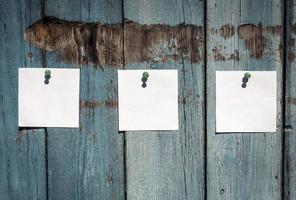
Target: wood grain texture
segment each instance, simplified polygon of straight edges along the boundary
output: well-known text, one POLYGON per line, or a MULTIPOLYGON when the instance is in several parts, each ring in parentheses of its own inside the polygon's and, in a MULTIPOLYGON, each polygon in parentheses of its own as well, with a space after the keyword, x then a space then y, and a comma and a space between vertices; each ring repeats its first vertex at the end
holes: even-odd
POLYGON ((296 184, 296 129, 295 131, 296 123, 296 74, 296 62, 295 58, 296 54, 295 44, 296 34, 296 0, 288 0, 286 4, 286 9, 287 13, 286 18, 286 24, 287 28, 286 37, 286 76, 285 87, 286 91, 285 98, 285 132, 284 155, 284 200, 292 200, 296 199, 296 190, 295 192, 296 184))
POLYGON ((26 28, 24 33, 26 41, 43 50, 50 52, 56 52, 60 60, 68 63, 79 64, 83 65, 92 63, 95 67, 99 68, 108 65, 114 67, 122 67, 123 61, 123 27, 125 31, 126 40, 130 46, 126 46, 126 56, 129 58, 125 60, 125 64, 150 61, 159 62, 164 62, 167 60, 175 60, 188 59, 193 63, 200 63, 204 58, 200 56, 203 52, 199 50, 204 41, 202 39, 203 31, 201 26, 194 25, 180 24, 173 26, 159 24, 145 25, 128 20, 123 23, 113 23, 103 24, 99 22, 95 23, 88 23, 84 22, 63 20, 52 16, 45 17, 26 28), (170 53, 164 56, 158 47, 160 42, 171 44, 170 53), (144 41, 141 43, 137 43, 133 41, 144 41), (136 49, 140 49, 140 51, 133 51, 136 49))
POLYGON ((0 179, 0 199, 64 199, 94 199, 118 200, 125 199, 125 185, 127 200, 206 200, 277 200, 282 199, 282 188, 284 200, 296 200, 296 130, 296 89, 295 85, 296 69, 296 52, 295 48, 296 30, 296 0, 286 0, 287 15, 283 16, 284 1, 278 0, 157 0, 13 0, 6 1, 2 0, 0 4, 0 179), (42 59, 41 52, 24 41, 23 34, 25 28, 41 18, 42 6, 44 2, 45 14, 67 20, 86 22, 122 23, 122 17, 140 24, 195 25, 197 31, 194 36, 200 43, 192 48, 200 56, 197 63, 185 57, 181 59, 171 59, 173 46, 184 40, 183 45, 191 42, 192 32, 184 27, 177 32, 182 36, 177 40, 155 40, 160 36, 156 33, 149 39, 154 40, 151 58, 137 62, 130 57, 133 52, 141 54, 142 47, 146 45, 149 34, 134 38, 126 34, 137 34, 131 29, 126 29, 123 37, 125 52, 122 52, 126 62, 125 69, 179 69, 179 131, 135 131, 126 133, 126 160, 124 160, 124 136, 118 133, 117 94, 117 69, 121 66, 102 66, 71 64, 56 59, 56 53, 46 53, 46 58, 42 59), (278 70, 278 110, 277 133, 215 134, 215 70, 278 70), (42 67, 42 61, 49 67, 81 68, 80 105, 80 129, 48 128, 46 139, 45 129, 18 129, 17 108, 17 68, 22 67, 42 67), (282 147, 283 135, 282 103, 285 103, 285 143, 282 147), (287 27, 286 38, 283 38, 283 21, 285 17, 287 27), (204 33, 203 20, 207 20, 207 42, 204 33), (205 68, 204 51, 206 42, 207 64, 205 68), (204 4, 206 4, 207 19, 204 19, 204 4), (284 58, 284 39, 286 43, 286 57, 284 58), (284 98, 282 88, 283 82, 286 92, 284 98), (285 58, 286 70, 282 70, 285 58), (123 172, 126 163, 126 178, 123 172), (283 72, 286 79, 282 80, 283 72))
POLYGON ((233 0, 226 1, 222 0, 208 0, 207 3, 207 167, 207 200, 236 200, 234 199, 246 200, 254 199, 259 200, 264 199, 277 200, 281 199, 281 191, 282 169, 281 165, 282 157, 282 91, 282 82, 283 60, 282 56, 283 36, 282 26, 283 20, 283 2, 279 0, 243 0, 239 1, 233 0), (277 80, 278 86, 278 104, 277 133, 271 133, 215 134, 215 74, 216 70, 276 70, 278 73, 277 80), (234 27, 229 29, 226 27, 234 27))
MULTIPOLYGON (((49 199, 85 199, 89 200, 96 199, 124 199, 124 173, 123 150, 123 136, 118 134, 117 113, 116 107, 112 106, 107 102, 117 102, 117 76, 116 69, 109 67, 102 67, 98 69, 90 65, 81 68, 80 94, 81 103, 80 118, 80 129, 48 129, 48 165, 49 199), (104 102, 96 105, 92 102, 104 102)), ((76 0, 71 1, 63 0, 45 0, 45 14, 61 18, 67 20, 76 20, 86 22, 94 22, 99 21, 107 23, 116 23, 122 21, 122 2, 118 0, 102 1, 90 0, 92 1, 76 0)), ((48 67, 83 67, 80 65, 76 65, 64 64, 56 59, 54 55, 48 53, 46 63, 48 67)))
MULTIPOLYGON (((153 60, 140 63, 125 65, 129 69, 178 69, 179 77, 179 122, 180 126, 179 131, 142 131, 126 132, 126 154, 127 184, 127 199, 132 200, 148 199, 153 200, 189 199, 204 200, 204 120, 204 63, 203 58, 199 64, 193 63, 184 57, 181 61, 170 60, 157 62, 153 60)), ((175 1, 163 0, 165 1, 151 0, 124 0, 124 18, 143 24, 163 24, 174 25, 182 23, 203 26, 203 1, 193 0, 175 1)), ((129 32, 125 30, 125 62, 129 62, 129 53, 134 46, 132 42, 145 44, 146 38, 142 40, 129 40, 127 35, 129 32)), ((158 53, 160 57, 170 54, 170 43, 161 40, 158 45, 155 45, 154 51, 158 53)), ((200 51, 202 59, 204 55, 204 47, 203 42, 196 51, 200 51)), ((203 33, 197 36, 203 41, 203 33)), ((140 51, 141 49, 134 48, 133 51, 140 51)))
POLYGON ((11 1, 2 1, 0 4, 0 45, 1 49, 0 54, 0 178, 0 189, 1 199, 22 199, 26 200, 37 199, 46 199, 46 178, 45 155, 45 146, 44 129, 28 129, 18 130, 18 68, 23 67, 36 67, 41 66, 40 51, 31 48, 28 44, 24 42, 22 35, 24 28, 40 17, 40 0, 29 0, 21 1, 13 0, 11 1))

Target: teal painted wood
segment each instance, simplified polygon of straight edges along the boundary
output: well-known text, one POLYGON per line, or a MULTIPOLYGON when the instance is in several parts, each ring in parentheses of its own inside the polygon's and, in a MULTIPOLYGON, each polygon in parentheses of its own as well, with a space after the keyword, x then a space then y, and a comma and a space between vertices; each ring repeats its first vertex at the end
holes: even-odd
POLYGON ((283 66, 282 52, 283 36, 282 32, 283 12, 283 2, 279 0, 244 0, 240 1, 232 0, 228 1, 220 0, 208 0, 207 3, 207 167, 207 200, 233 200, 237 199, 244 200, 257 199, 255 200, 263 199, 276 200, 281 199, 282 162, 282 106, 281 102, 282 94, 282 76, 283 66), (277 133, 215 134, 215 70, 277 70, 278 74, 278 108, 277 133), (241 27, 237 32, 238 27, 243 24, 249 24, 241 27))
POLYGON ((0 49, 0 140, 0 189, 1 199, 22 199, 26 200, 37 199, 46 199, 46 178, 45 155, 45 145, 44 129, 18 130, 18 68, 23 67, 36 67, 41 65, 40 51, 29 46, 23 39, 23 30, 30 24, 40 17, 40 0, 28 0, 22 1, 12 0, 10 1, 2 1, 0 4, 0 49))
POLYGON ((286 4, 287 13, 286 18, 287 31, 286 42, 286 76, 285 87, 286 91, 285 102, 285 132, 284 155, 284 200, 292 200, 296 199, 296 190, 295 192, 296 184, 296 154, 295 156, 296 148, 296 129, 295 131, 296 123, 296 78, 296 62, 295 58, 296 54, 295 45, 296 32, 295 28, 296 18, 296 0, 288 0, 286 4))
MULTIPOLYGON (((117 73, 115 68, 106 66, 102 69, 97 69, 92 66, 84 66, 72 65, 57 61, 55 55, 47 54, 47 67, 81 67, 80 96, 81 101, 90 106, 82 106, 80 113, 80 130, 76 129, 48 129, 48 163, 49 199, 85 199, 89 200, 96 199, 124 199, 124 173, 123 150, 123 138, 122 134, 118 134, 118 118, 116 106, 117 100, 117 73)), ((87 22, 96 22, 113 23, 122 21, 122 3, 120 0, 102 1, 93 1, 75 0, 71 1, 63 0, 45 0, 45 14, 50 15, 68 20, 77 20, 87 22)))
MULTIPOLYGON (((178 69, 179 75, 179 91, 180 99, 185 99, 179 103, 179 117, 180 131, 142 131, 126 132, 126 154, 127 182, 127 199, 132 200, 148 199, 153 200, 189 199, 204 200, 204 122, 204 63, 202 59, 199 64, 194 64, 185 59, 180 61, 169 61, 165 63, 156 63, 152 61, 145 63, 128 64, 125 68, 132 69, 140 68, 143 69, 178 69)), ((124 17, 142 24, 164 24, 175 25, 181 23, 203 26, 203 1, 194 0, 192 1, 183 1, 131 0, 124 0, 124 17)), ((169 46, 164 42, 159 44, 159 52, 169 52, 169 46)), ((125 40, 125 47, 130 46, 129 42, 138 42, 143 43, 144 41, 134 41, 125 40)), ((200 48, 202 58, 204 48, 202 44, 200 48)), ((127 52, 125 52, 125 61, 129 62, 127 52)))

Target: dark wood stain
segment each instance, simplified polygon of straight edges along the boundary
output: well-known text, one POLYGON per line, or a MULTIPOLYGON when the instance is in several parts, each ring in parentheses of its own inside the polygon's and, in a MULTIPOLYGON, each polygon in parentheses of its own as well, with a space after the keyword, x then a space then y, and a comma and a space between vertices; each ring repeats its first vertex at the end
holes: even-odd
POLYGON ((122 54, 123 50, 123 30, 121 24, 111 24, 107 25, 96 23, 86 23, 66 21, 52 17, 47 17, 38 21, 26 29, 25 34, 25 39, 32 44, 37 47, 50 52, 59 52, 59 58, 67 62, 72 63, 84 64, 93 63, 99 66, 106 65, 123 66, 123 58, 122 54))
POLYGON ((295 54, 293 52, 289 51, 287 54, 288 63, 289 62, 293 62, 295 59, 295 54))
MULTIPOLYGON (((217 34, 226 40, 232 37, 237 33, 239 38, 244 40, 245 47, 249 50, 250 54, 249 53, 250 58, 258 59, 262 58, 264 54, 264 50, 268 45, 268 41, 270 37, 277 36, 282 37, 283 33, 283 29, 282 25, 278 25, 270 26, 263 27, 261 23, 257 25, 251 24, 243 24, 237 27, 237 30, 232 24, 226 24, 217 29, 209 27, 208 29, 208 33, 213 34, 217 34)), ((240 59, 239 51, 237 50, 227 58, 227 56, 223 54, 219 48, 216 47, 212 49, 213 57, 213 61, 221 61, 230 60, 239 61, 240 59)), ((281 59, 283 56, 283 48, 281 43, 278 50, 281 55, 281 59)))
POLYGON ((104 101, 96 100, 80 100, 80 109, 89 108, 93 109, 96 108, 100 107, 113 108, 117 108, 118 104, 117 100, 109 99, 104 101))
POLYGON ((268 26, 266 27, 266 31, 273 34, 274 35, 276 35, 281 36, 283 32, 283 27, 281 25, 277 25, 275 26, 268 26))
POLYGON ((283 57, 285 56, 284 53, 284 45, 282 41, 281 41, 278 46, 278 49, 277 49, 280 55, 281 62, 282 61, 286 58, 283 57))
POLYGON ((267 40, 263 35, 263 28, 261 24, 258 25, 258 26, 251 24, 243 24, 238 27, 238 34, 240 39, 243 39, 246 47, 248 49, 250 53, 250 57, 253 58, 258 59, 262 58, 264 50, 267 46, 267 40))
POLYGON ((234 26, 227 24, 225 25, 223 25, 219 30, 219 32, 220 36, 224 38, 225 39, 226 39, 234 35, 235 33, 235 31, 234 26))
POLYGON ((287 101, 288 104, 296 105, 296 98, 292 97, 287 97, 286 101, 287 101))
POLYGON ((287 39, 287 59, 289 63, 294 61, 295 59, 295 54, 293 50, 295 47, 295 39, 291 37, 292 38, 287 39))
POLYGON ((220 48, 216 47, 212 49, 213 55, 213 59, 216 61, 225 61, 225 58, 222 54, 220 48))
POLYGON ((44 50, 52 52, 59 52, 60 58, 65 61, 71 63, 85 64, 92 63, 98 66, 108 65, 120 67, 123 66, 123 37, 126 42, 125 53, 127 64, 147 61, 158 62, 164 62, 171 59, 174 60, 188 59, 195 63, 201 62, 203 58, 203 45, 204 41, 203 34, 203 29, 201 26, 180 24, 175 26, 157 24, 151 25, 143 25, 130 21, 126 21, 122 24, 120 23, 112 24, 86 23, 71 21, 66 21, 53 17, 47 17, 36 22, 28 27, 25 31, 25 39, 35 46, 44 50))
MULTIPOLYGON (((67 21, 52 17, 47 17, 36 22, 27 28, 25 32, 25 39, 32 44, 37 47, 47 51, 59 53, 59 59, 66 62, 76 64, 93 64, 97 67, 108 66, 122 67, 124 58, 126 64, 142 62, 148 62, 162 63, 171 60, 177 60, 188 59, 195 63, 199 63, 203 60, 204 38, 203 26, 179 24, 174 26, 165 25, 161 24, 143 25, 132 21, 126 20, 122 23, 109 24, 93 23, 86 23, 74 21, 67 21)), ((249 51, 251 58, 259 59, 263 57, 264 50, 267 46, 267 40, 263 32, 281 36, 283 31, 282 25, 268 26, 263 28, 261 24, 256 25, 252 24, 242 24, 237 29, 239 38, 244 40, 245 46, 249 51)), ((227 24, 219 28, 216 32, 225 39, 234 36, 236 30, 233 25, 227 24)), ((213 56, 215 61, 226 61, 225 56, 220 52, 218 48, 213 48, 213 56)), ((237 51, 226 60, 232 60, 239 61, 239 52, 237 51)), ((294 56, 288 53, 288 61, 294 60, 294 56)))
MULTIPOLYGON (((80 110, 88 108, 93 109, 101 107, 110 108, 116 108, 118 107, 118 103, 117 99, 108 99, 106 100, 80 100, 80 110)), ((185 104, 186 102, 186 98, 188 98, 188 96, 179 96, 178 98, 178 102, 182 104, 185 104)))
POLYGON ((236 49, 235 48, 233 55, 232 53, 228 59, 229 60, 239 61, 240 59, 239 51, 236 49))
POLYGON ((126 46, 125 53, 126 58, 125 60, 132 63, 141 61, 164 62, 171 59, 174 60, 180 60, 181 58, 185 58, 190 60, 194 63, 198 63, 202 61, 203 57, 203 52, 202 52, 204 40, 203 33, 203 28, 199 26, 191 25, 187 25, 181 24, 174 26, 162 25, 158 24, 152 25, 140 25, 136 23, 132 22, 125 22, 125 42, 126 46))
POLYGON ((291 32, 295 34, 296 32, 296 23, 292 24, 291 23, 289 27, 291 31, 291 32))

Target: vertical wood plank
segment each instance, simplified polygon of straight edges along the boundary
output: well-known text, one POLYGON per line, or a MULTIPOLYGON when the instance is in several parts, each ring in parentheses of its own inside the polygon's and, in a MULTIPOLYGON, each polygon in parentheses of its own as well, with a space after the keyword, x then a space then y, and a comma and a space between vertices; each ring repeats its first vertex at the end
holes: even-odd
POLYGON ((285 132, 284 155, 284 200, 291 200, 296 199, 296 190, 295 192, 296 184, 296 154, 295 156, 296 148, 296 133, 295 129, 296 125, 296 115, 295 117, 296 109, 296 71, 296 62, 295 58, 296 54, 295 44, 296 34, 296 0, 287 0, 286 7, 286 27, 287 25, 286 34, 286 76, 285 87, 286 91, 285 98, 285 132))
POLYGON ((282 98, 282 85, 283 57, 282 53, 283 41, 283 33, 282 29, 283 21, 283 2, 279 0, 243 0, 239 1, 233 0, 226 1, 222 0, 207 0, 207 120, 207 128, 208 132, 207 143, 207 180, 208 200, 230 200, 238 199, 242 200, 257 199, 267 199, 274 200, 281 199, 281 185, 282 175, 281 171, 282 151, 282 98), (215 134, 215 70, 276 70, 278 73, 277 81, 278 87, 278 106, 277 133, 215 134))
MULTIPOLYGON (((117 100, 117 85, 116 81, 117 73, 117 69, 111 66, 105 66, 102 68, 98 68, 91 65, 86 66, 65 64, 56 60, 56 54, 47 53, 47 67, 81 67, 80 96, 80 100, 82 104, 80 112, 80 130, 76 129, 48 129, 48 149, 49 199, 85 199, 89 200, 96 199, 124 199, 124 179, 123 144, 123 136, 118 133, 118 128, 117 124, 118 118, 116 106, 117 100)), ((97 1, 93 0, 86 1, 82 0, 75 0, 71 1, 63 0, 46 0, 45 5, 45 14, 68 20, 74 20, 86 22, 90 22, 113 23, 122 22, 122 2, 119 0, 101 0, 97 1)))
MULTIPOLYGON (((142 62, 125 65, 129 69, 178 69, 179 77, 179 98, 184 100, 179 102, 179 117, 180 131, 142 131, 126 132, 126 152, 127 186, 127 199, 131 200, 148 199, 152 200, 179 199, 204 199, 204 89, 204 65, 203 56, 204 46, 202 41, 199 49, 194 49, 201 51, 201 61, 198 63, 193 63, 185 58, 179 61, 169 60, 165 62, 155 62, 156 58, 147 62, 142 62)), ((124 18, 137 22, 141 24, 167 24, 172 26, 180 23, 197 25, 202 27, 204 22, 203 1, 194 0, 172 1, 166 0, 162 1, 154 0, 124 0, 124 18)), ((129 52, 136 52, 143 49, 128 49, 136 46, 132 44, 146 44, 148 37, 141 40, 135 37, 131 38, 133 31, 125 26, 125 59, 126 63, 131 63, 129 52)), ((155 44, 153 53, 157 54, 160 52, 160 57, 170 53, 170 44, 161 41, 157 44, 155 44)), ((201 32, 201 36, 203 41, 203 32, 201 32)))
POLYGON ((36 49, 32 49, 23 39, 23 32, 26 27, 34 21, 40 18, 41 8, 41 0, 29 0, 21 1, 14 0, 10 1, 2 1, 0 4, 0 49, 0 141, 0 189, 1 199, 46 199, 46 179, 45 156, 45 146, 44 129, 36 129, 18 130, 18 68, 23 67, 41 67, 41 60, 40 51, 36 49))

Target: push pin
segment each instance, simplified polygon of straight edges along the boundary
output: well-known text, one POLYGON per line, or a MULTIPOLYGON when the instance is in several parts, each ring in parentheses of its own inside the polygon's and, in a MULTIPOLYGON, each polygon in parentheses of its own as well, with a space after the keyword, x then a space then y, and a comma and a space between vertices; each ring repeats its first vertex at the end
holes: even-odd
POLYGON ((46 70, 45 73, 45 79, 44 83, 47 84, 49 83, 49 80, 51 76, 51 71, 50 70, 46 70))
POLYGON ((247 84, 248 81, 251 76, 251 74, 247 72, 244 74, 243 80, 242 78, 242 82, 243 82, 241 86, 243 87, 241 88, 246 88, 247 84))
POLYGON ((141 81, 142 79, 142 87, 144 88, 148 85, 146 83, 148 79, 149 75, 149 73, 145 71, 144 73, 143 71, 143 75, 141 81))

